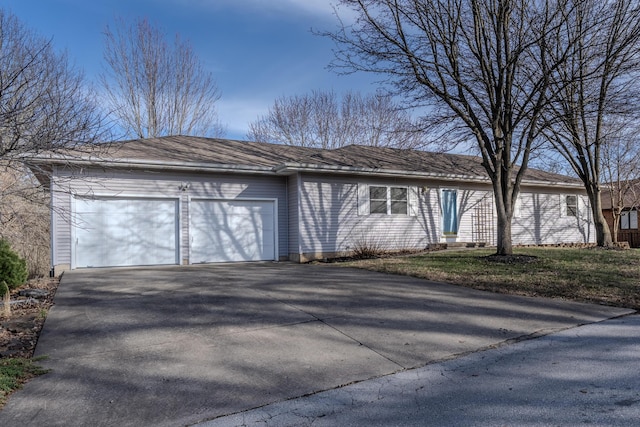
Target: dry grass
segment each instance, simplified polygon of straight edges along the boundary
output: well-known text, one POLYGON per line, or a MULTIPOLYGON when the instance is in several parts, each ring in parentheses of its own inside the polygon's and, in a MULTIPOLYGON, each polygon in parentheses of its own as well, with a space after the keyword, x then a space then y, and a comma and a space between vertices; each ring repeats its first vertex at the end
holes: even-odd
POLYGON ((484 290, 501 293, 558 298, 630 308, 640 310, 640 249, 624 250, 573 249, 559 248, 523 248, 513 251, 518 254, 538 257, 535 262, 507 264, 487 261, 484 257, 492 254, 492 250, 472 250, 433 252, 419 255, 347 262, 343 265, 396 274, 402 274, 484 290))

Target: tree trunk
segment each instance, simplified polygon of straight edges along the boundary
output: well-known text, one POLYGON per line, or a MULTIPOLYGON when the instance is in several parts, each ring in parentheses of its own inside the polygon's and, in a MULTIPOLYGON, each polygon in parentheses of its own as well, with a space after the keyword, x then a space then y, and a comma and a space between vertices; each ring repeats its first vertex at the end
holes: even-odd
POLYGON ((589 189, 588 194, 593 215, 596 234, 596 241, 598 246, 607 247, 613 244, 611 232, 602 211, 601 194, 599 188, 592 188, 594 189, 589 189))
POLYGON ((612 238, 612 239, 614 243, 618 243, 618 232, 620 224, 620 211, 619 213, 617 209, 612 209, 613 223, 613 230, 611 230, 612 238))
POLYGON ((511 226, 512 214, 512 207, 513 187, 508 183, 503 187, 504 178, 497 177, 494 181, 493 185, 494 193, 494 199, 496 203, 497 224, 496 247, 496 254, 501 256, 513 254, 511 226))
POLYGON ((511 230, 511 221, 504 212, 500 213, 500 210, 498 210, 497 221, 497 238, 496 242, 497 248, 496 255, 512 255, 513 253, 511 230))

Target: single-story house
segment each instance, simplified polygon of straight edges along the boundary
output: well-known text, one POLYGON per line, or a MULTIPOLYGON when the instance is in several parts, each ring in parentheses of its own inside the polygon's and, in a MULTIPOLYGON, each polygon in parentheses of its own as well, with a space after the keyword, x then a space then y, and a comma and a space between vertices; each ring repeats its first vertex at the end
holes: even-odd
MULTIPOLYGON (((622 182, 620 186, 621 190, 613 195, 613 201, 617 206, 618 198, 621 198, 623 208, 620 214, 620 219, 617 237, 617 242, 628 242, 630 247, 636 248, 640 248, 640 231, 638 217, 640 209, 640 179, 622 182)), ((606 189, 602 191, 602 211, 613 234, 614 216, 612 206, 612 194, 610 189, 606 189)))
MULTIPOLYGON (((52 199, 51 222, 52 265, 55 272, 86 267, 179 264, 268 260, 290 260, 299 262, 348 254, 361 247, 388 250, 422 249, 433 243, 456 242, 496 245, 496 218, 491 185, 478 157, 473 156, 353 145, 331 150, 185 136, 174 136, 113 143, 99 151, 72 156, 40 155, 31 160, 41 180, 49 185, 52 199)), ((534 169, 528 171, 517 203, 512 232, 514 244, 584 243, 594 241, 593 226, 585 192, 579 180, 534 169)))

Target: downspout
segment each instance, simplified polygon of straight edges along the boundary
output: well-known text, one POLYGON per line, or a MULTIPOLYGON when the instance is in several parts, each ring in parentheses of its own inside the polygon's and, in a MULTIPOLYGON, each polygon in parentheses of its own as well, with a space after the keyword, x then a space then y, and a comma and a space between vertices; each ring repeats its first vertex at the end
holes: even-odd
POLYGON ((300 225, 302 221, 301 218, 302 213, 301 210, 301 201, 302 191, 301 187, 302 181, 302 175, 300 172, 296 172, 296 204, 297 220, 295 225, 296 229, 297 252, 298 252, 299 263, 301 263, 303 254, 302 253, 301 230, 300 225))
POLYGON ((50 204, 49 208, 50 214, 50 268, 49 277, 55 277, 54 250, 55 223, 54 218, 54 198, 53 194, 54 186, 54 177, 57 167, 53 166, 49 184, 50 200, 50 204))

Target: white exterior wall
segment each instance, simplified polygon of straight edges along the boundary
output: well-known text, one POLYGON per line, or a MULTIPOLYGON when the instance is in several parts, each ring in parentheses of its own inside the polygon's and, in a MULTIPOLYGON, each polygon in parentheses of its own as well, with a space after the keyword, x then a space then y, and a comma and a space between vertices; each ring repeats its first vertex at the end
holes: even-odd
POLYGON ((288 217, 286 177, 245 176, 221 174, 191 174, 147 172, 129 172, 86 170, 79 176, 73 176, 67 172, 56 172, 52 186, 54 205, 52 224, 53 265, 69 268, 72 256, 71 217, 73 195, 83 196, 144 197, 178 198, 180 202, 180 255, 183 263, 188 263, 189 247, 189 202, 191 198, 248 199, 276 199, 278 208, 278 255, 285 258, 288 254, 288 217), (188 188, 185 192, 179 188, 184 184, 188 184, 188 188))
MULTIPOLYGON (((497 219, 492 189, 489 185, 420 180, 378 179, 339 176, 301 175, 298 183, 299 209, 298 236, 289 238, 298 240, 303 260, 351 252, 357 244, 368 244, 384 250, 423 249, 430 243, 483 243, 493 247, 496 243, 497 219), (417 189, 418 199, 416 216, 376 214, 364 215, 358 212, 358 186, 363 185, 413 187, 417 189), (441 189, 456 189, 457 195, 458 232, 456 237, 443 236, 442 228, 441 189), (483 229, 489 233, 480 233, 483 229)), ((594 231, 586 196, 577 191, 557 191, 547 188, 525 188, 520 197, 518 216, 513 218, 512 228, 513 244, 524 244, 586 243, 595 241, 594 231), (577 218, 563 215, 564 206, 561 202, 565 194, 577 194, 579 202, 577 218)))
POLYGON ((435 216, 434 222, 439 223, 442 231, 441 191, 447 189, 455 189, 457 193, 458 232, 455 239, 442 236, 441 242, 454 242, 483 243, 487 245, 495 245, 496 241, 496 223, 495 204, 492 191, 489 186, 477 185, 457 185, 454 183, 441 183, 434 186, 432 191, 437 198, 436 209, 431 211, 431 214, 435 216), (487 233, 480 233, 480 229, 485 229, 487 233), (487 216, 482 214, 487 212, 487 216))
MULTIPOLYGON (((189 203, 192 198, 251 199, 276 199, 278 208, 278 257, 296 260, 335 255, 352 251, 356 245, 375 245, 384 250, 423 249, 430 244, 448 241, 442 232, 441 189, 457 189, 458 233, 450 242, 495 244, 496 218, 492 191, 489 185, 436 181, 297 173, 287 177, 222 174, 203 174, 87 170, 75 179, 69 172, 55 170, 52 188, 54 207, 52 217, 52 262, 54 266, 70 266, 72 253, 71 215, 73 194, 84 196, 120 196, 178 198, 180 202, 180 256, 183 263, 188 262, 189 248, 189 203), (362 214, 358 208, 358 187, 365 185, 408 187, 415 191, 416 209, 411 215, 362 214), (478 214, 484 212, 490 234, 490 239, 478 236, 478 214), (180 189, 181 184, 190 184, 186 192, 180 189), (486 215, 487 203, 492 215, 486 215)), ((594 242, 595 235, 586 196, 576 189, 573 194, 579 194, 578 218, 563 215, 563 197, 570 192, 546 188, 523 187, 512 227, 513 244, 541 244, 594 242)))
POLYGON ((394 250, 424 248, 429 244, 439 240, 440 225, 428 211, 437 204, 434 190, 422 193, 418 183, 406 180, 380 179, 365 179, 354 177, 336 177, 301 175, 299 193, 300 199, 298 230, 298 238, 301 252, 306 259, 349 252, 359 245, 375 246, 385 250, 394 250), (413 187, 417 189, 417 204, 419 208, 415 216, 410 215, 358 214, 358 184, 386 186, 413 187))
POLYGON ((587 195, 569 191, 542 189, 536 191, 531 189, 524 188, 519 196, 519 209, 516 209, 512 223, 512 237, 514 245, 523 244, 591 243, 595 242, 595 230, 587 195), (578 195, 578 213, 576 217, 566 215, 564 200, 565 195, 578 195))

